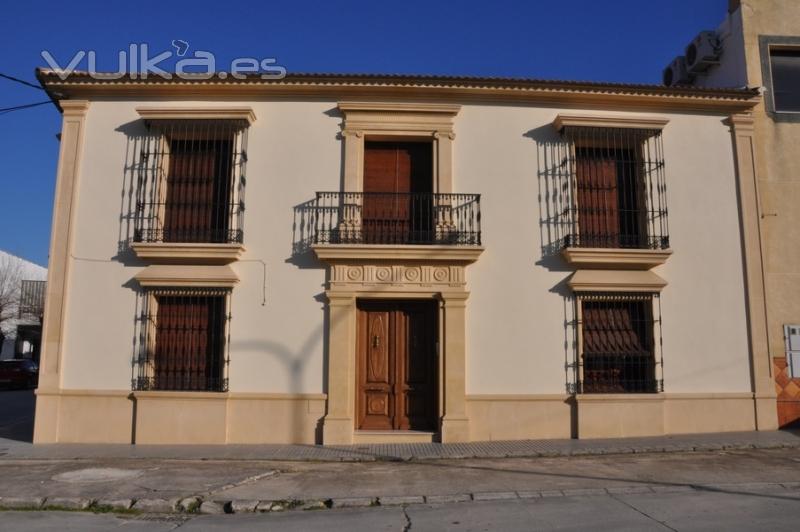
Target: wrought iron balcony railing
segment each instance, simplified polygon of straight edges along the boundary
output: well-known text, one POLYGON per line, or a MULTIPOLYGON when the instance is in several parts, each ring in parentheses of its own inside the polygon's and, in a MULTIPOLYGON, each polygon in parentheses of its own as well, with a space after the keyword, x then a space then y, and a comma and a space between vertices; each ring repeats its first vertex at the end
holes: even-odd
POLYGON ((311 204, 308 223, 313 244, 366 244, 481 246, 481 225, 480 194, 470 194, 335 192, 318 192, 315 201, 311 204))

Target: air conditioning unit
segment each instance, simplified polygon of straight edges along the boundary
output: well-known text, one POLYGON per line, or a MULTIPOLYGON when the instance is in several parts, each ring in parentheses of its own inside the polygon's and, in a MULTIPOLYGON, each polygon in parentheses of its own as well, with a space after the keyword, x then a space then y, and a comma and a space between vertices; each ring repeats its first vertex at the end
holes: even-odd
POLYGON ((693 77, 688 71, 685 58, 684 56, 678 56, 664 69, 662 79, 664 86, 687 85, 691 84, 693 77))
POLYGON ((692 41, 687 47, 685 55, 687 69, 692 74, 704 72, 711 67, 719 64, 719 58, 721 54, 721 44, 715 32, 713 31, 701 31, 692 41))

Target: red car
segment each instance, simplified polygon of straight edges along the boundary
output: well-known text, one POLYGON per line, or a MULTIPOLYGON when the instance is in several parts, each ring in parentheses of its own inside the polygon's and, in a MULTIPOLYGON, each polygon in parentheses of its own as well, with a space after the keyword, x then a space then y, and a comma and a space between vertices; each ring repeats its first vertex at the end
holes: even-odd
POLYGON ((12 360, 4 360, 0 361, 0 386, 14 388, 31 388, 37 386, 39 366, 33 360, 23 359, 14 359, 12 360))

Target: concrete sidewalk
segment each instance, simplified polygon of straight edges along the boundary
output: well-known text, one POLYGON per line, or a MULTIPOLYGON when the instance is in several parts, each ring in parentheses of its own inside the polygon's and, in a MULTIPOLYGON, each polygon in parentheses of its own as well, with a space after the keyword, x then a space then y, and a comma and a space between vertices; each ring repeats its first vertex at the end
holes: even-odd
POLYGON ((800 502, 800 455, 796 448, 755 449, 750 448, 695 452, 614 454, 554 457, 342 462, 235 460, 158 459, 154 458, 10 459, 0 460, 0 509, 96 510, 164 514, 282 512, 288 510, 435 504, 474 504, 490 501, 514 501, 560 497, 616 497, 622 494, 648 494, 654 497, 667 493, 700 494, 714 493, 749 497, 753 500, 800 502))
POLYGON ((356 445, 346 446, 294 445, 126 445, 104 444, 56 444, 38 445, 0 438, 0 460, 19 459, 45 460, 84 459, 180 459, 318 461, 381 461, 524 457, 548 457, 594 455, 705 451, 735 449, 800 448, 800 431, 766 431, 762 432, 739 432, 616 439, 578 440, 573 439, 506 441, 443 444, 433 443, 356 445))
POLYGON ((450 444, 362 445, 331 447, 304 445, 202 446, 89 445, 77 444, 38 445, 0 438, 0 509, 55 510, 61 509, 166 514, 281 512, 286 510, 436 504, 460 504, 567 497, 615 497, 621 494, 720 493, 782 501, 800 501, 800 432, 775 431, 600 440, 547 440, 450 444))

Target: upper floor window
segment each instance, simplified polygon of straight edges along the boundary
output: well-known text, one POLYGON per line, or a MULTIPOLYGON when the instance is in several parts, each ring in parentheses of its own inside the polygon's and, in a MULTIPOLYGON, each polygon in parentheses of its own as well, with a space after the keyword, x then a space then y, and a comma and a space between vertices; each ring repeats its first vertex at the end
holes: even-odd
POLYGON ((790 112, 795 113, 800 112, 800 49, 782 48, 770 48, 769 56, 774 107, 776 112, 790 112))
POLYGON ((247 124, 245 120, 201 120, 151 120, 147 122, 148 135, 143 139, 141 165, 136 191, 136 222, 135 241, 142 242, 197 243, 243 243, 242 223, 244 200, 247 124))
POLYGON ((663 149, 660 130, 567 126, 563 132, 570 145, 570 173, 574 179, 570 193, 570 233, 567 239, 567 247, 602 248, 663 249, 669 248, 664 170, 663 149))

